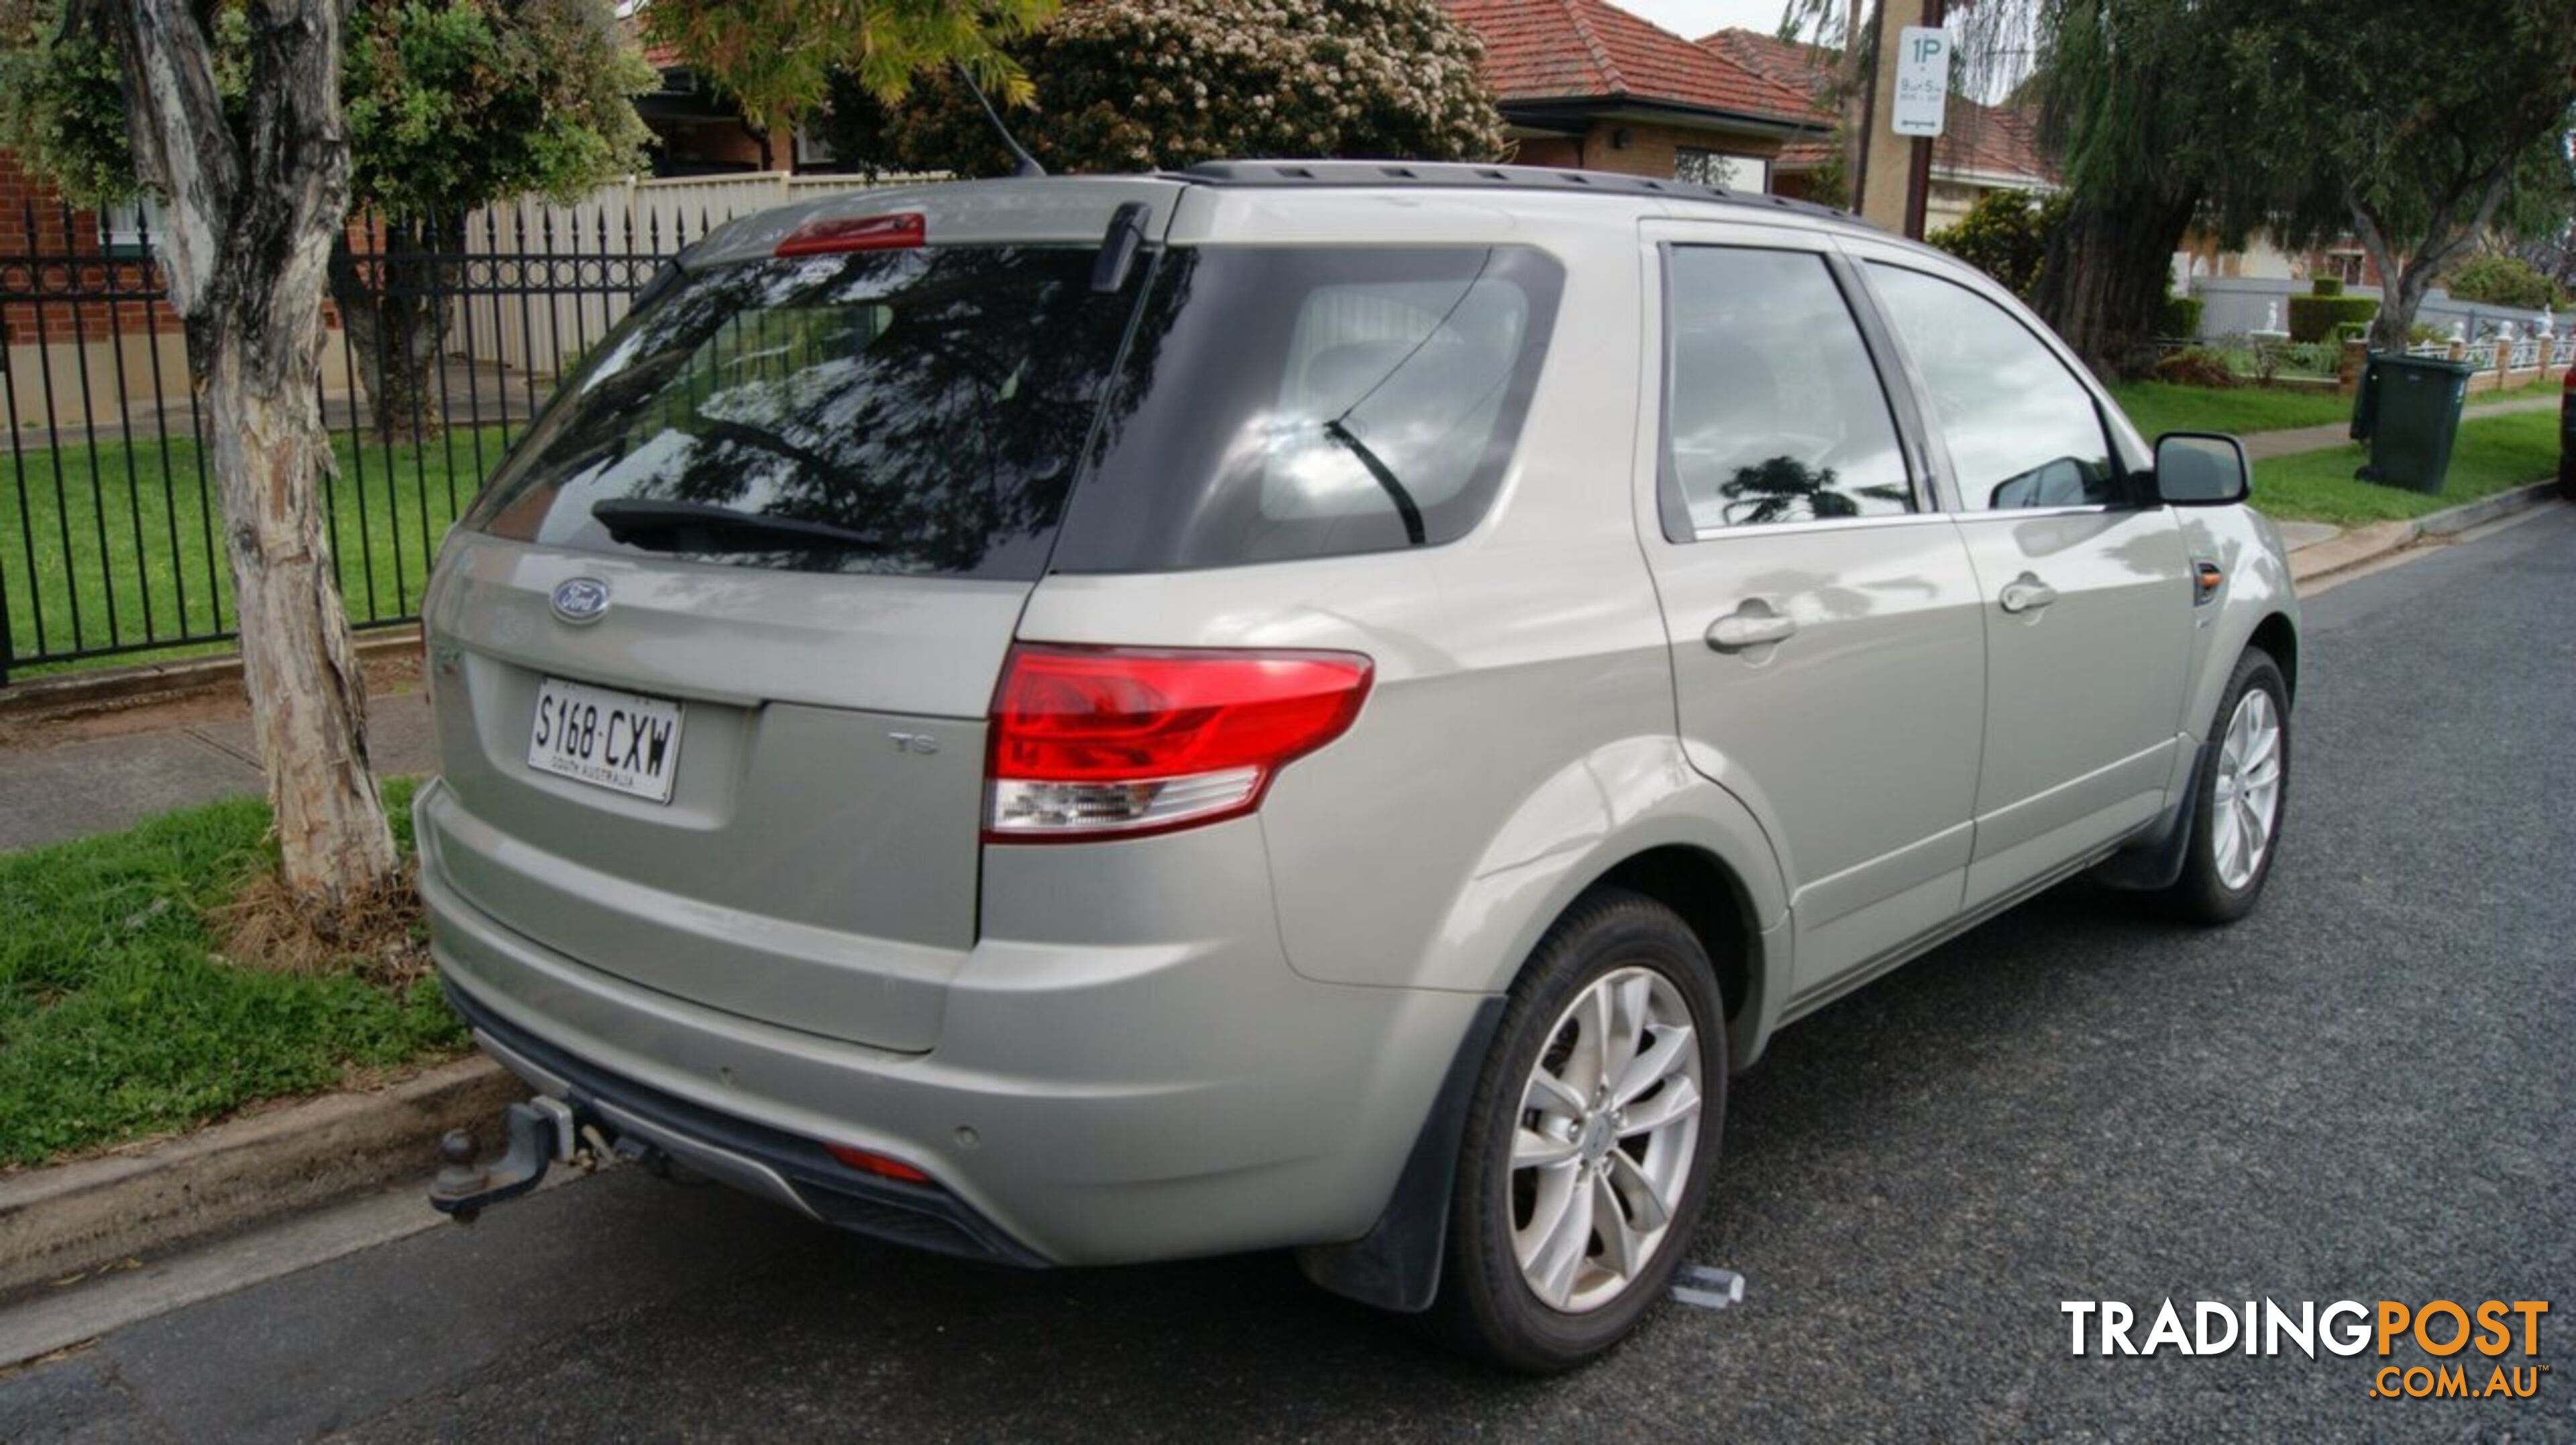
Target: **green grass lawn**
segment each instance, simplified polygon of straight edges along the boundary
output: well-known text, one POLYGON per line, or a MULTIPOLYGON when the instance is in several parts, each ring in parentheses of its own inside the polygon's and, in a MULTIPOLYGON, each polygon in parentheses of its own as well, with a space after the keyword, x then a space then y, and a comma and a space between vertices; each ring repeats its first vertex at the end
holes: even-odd
POLYGON ((2167 431, 2212 431, 2238 434, 2349 421, 2352 408, 2351 397, 2290 390, 2249 387, 2219 389, 2144 381, 2115 384, 2110 391, 2138 429, 2149 441, 2167 431))
MULTIPOLYGON (((59 1153, 191 1127, 259 1100, 326 1090, 357 1071, 441 1058, 462 1051, 466 1035, 427 979, 393 992, 351 972, 299 977, 239 967, 220 958, 203 912, 228 901, 247 875, 272 860, 265 804, 245 799, 174 812, 121 832, 0 857, 0 1071, 0 1167, 35 1165, 59 1153)), ((397 779, 385 789, 407 855, 410 782, 397 779)))
MULTIPOLYGON (((22 659, 50 653, 205 636, 232 626, 228 569, 219 537, 205 527, 214 502, 211 479, 199 480, 200 448, 191 437, 46 449, 0 444, 0 589, 5 589, 12 656, 22 659)), ((502 454, 504 428, 453 431, 422 446, 355 444, 344 431, 332 437, 340 474, 327 499, 343 590, 353 620, 393 619, 416 611, 435 545, 502 454)))
POLYGON ((2442 492, 2428 495, 2356 479, 2353 474, 2367 457, 2362 445, 2346 445, 2255 462, 2252 503, 2272 516, 2353 526, 2415 517, 2555 475, 2559 454, 2558 418, 2554 412, 2542 411, 2464 420, 2456 440, 2451 466, 2442 492))
MULTIPOLYGON (((2150 381, 2116 383, 2108 389, 2141 433, 2149 440, 2166 431, 2211 431, 2239 434, 2349 422, 2354 400, 2349 396, 2251 386, 2219 389, 2150 381)), ((2529 382, 2503 391, 2473 391, 2466 404, 2472 413, 2485 404, 2557 394, 2562 383, 2550 380, 2529 382)))

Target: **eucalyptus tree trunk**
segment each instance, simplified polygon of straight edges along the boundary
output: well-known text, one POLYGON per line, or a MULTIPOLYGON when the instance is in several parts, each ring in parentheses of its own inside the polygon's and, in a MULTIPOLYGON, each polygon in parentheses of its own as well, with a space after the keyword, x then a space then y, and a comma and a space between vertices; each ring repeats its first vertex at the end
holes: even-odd
POLYGON ((1845 0, 1844 33, 1839 59, 1841 97, 1838 112, 1838 140, 1841 195, 1816 198, 1857 212, 1861 201, 1858 186, 1866 140, 1868 100, 1873 73, 1863 46, 1874 31, 1864 32, 1864 11, 1868 0, 1845 0))
POLYGON ((2436 277, 2485 235, 2503 199, 2511 178, 2510 163, 2440 198, 2413 253, 2400 255, 2389 224, 2378 208, 2356 195, 2349 198, 2355 231, 2381 280, 2382 300, 2367 337, 2373 351, 2403 352, 2408 344, 2420 304, 2436 277))
POLYGON ((2034 290, 2033 306, 2089 367, 2108 380, 2140 374, 2152 366, 2160 311, 2173 256, 2193 216, 2197 199, 2148 193, 2111 200, 2077 199, 2050 238, 2034 290))
POLYGON ((361 262, 342 231, 334 241, 329 272, 331 297, 346 334, 351 359, 367 400, 371 431, 379 440, 420 442, 436 438, 444 429, 444 400, 437 387, 458 257, 465 243, 460 222, 388 223, 372 264, 361 262))
POLYGON ((141 176, 167 199, 168 224, 159 244, 170 303, 184 321, 193 382, 203 395, 255 734, 267 780, 286 887, 315 913, 361 901, 397 878, 397 857, 368 765, 364 687, 331 563, 322 499, 335 469, 319 413, 317 386, 326 262, 347 208, 350 162, 338 104, 343 14, 335 0, 249 0, 250 66, 247 124, 237 133, 217 97, 209 25, 216 8, 186 0, 90 0, 72 21, 97 25, 116 48, 125 82, 130 136, 141 176))

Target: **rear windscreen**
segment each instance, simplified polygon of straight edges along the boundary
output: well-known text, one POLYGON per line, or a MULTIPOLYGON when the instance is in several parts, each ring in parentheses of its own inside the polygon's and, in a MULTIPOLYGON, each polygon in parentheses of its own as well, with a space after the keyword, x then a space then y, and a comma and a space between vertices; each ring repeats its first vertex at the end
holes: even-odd
POLYGON ((943 247, 764 260, 703 271, 649 300, 610 334, 506 462, 468 521, 497 536, 587 550, 633 550, 776 568, 1022 579, 1056 571, 1161 571, 1433 545, 1463 536, 1484 515, 1507 469, 1553 322, 1562 269, 1524 247, 1173 247, 1112 295, 1093 291, 1091 247, 943 247))
POLYGON ((773 567, 1027 579, 1041 571, 1136 293, 1094 293, 1091 248, 949 247, 773 259, 700 272, 648 303, 610 334, 498 475, 469 521, 498 536, 587 550, 633 549, 773 567))
POLYGON ((1482 518, 1507 468, 1553 323, 1562 269, 1542 253, 1523 247, 1406 248, 1224 246, 1174 249, 1161 260, 1102 421, 1102 458, 1073 503, 1054 561, 1056 570, 1094 572, 1173 570, 1433 545, 1460 537, 1482 518))

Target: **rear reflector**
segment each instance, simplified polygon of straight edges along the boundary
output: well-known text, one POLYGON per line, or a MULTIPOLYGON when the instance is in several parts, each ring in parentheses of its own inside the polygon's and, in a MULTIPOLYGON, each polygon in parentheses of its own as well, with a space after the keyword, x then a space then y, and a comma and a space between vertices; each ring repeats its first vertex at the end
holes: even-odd
POLYGON ((895 213, 862 217, 847 217, 812 221, 791 232, 776 248, 774 254, 781 257, 830 253, 915 248, 922 246, 926 239, 925 217, 918 213, 895 213))
POLYGON ((827 1152, 838 1161, 853 1169, 880 1177, 906 1183, 927 1184, 932 1181, 925 1172, 914 1166, 881 1154, 847 1145, 826 1144, 827 1152))
POLYGON ((1302 651, 1161 650, 1015 645, 997 693, 990 726, 986 839, 995 842, 1035 842, 1136 835, 1213 822, 1253 811, 1281 766, 1338 738, 1353 722, 1370 687, 1373 664, 1362 654, 1302 651))

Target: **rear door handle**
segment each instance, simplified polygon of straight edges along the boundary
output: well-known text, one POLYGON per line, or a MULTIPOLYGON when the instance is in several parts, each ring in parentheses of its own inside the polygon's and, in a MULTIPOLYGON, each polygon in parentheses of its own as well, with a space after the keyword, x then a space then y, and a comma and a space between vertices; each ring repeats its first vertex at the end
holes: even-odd
POLYGON ((2016 614, 2044 609, 2058 599, 2057 591, 2027 571, 2003 587, 1998 598, 2004 612, 2016 614))
POLYGON ((1747 600, 1737 611, 1713 622, 1704 636, 1711 649, 1723 652, 1735 652, 1784 640, 1797 632, 1797 623, 1793 617, 1773 611, 1758 599, 1747 600))

